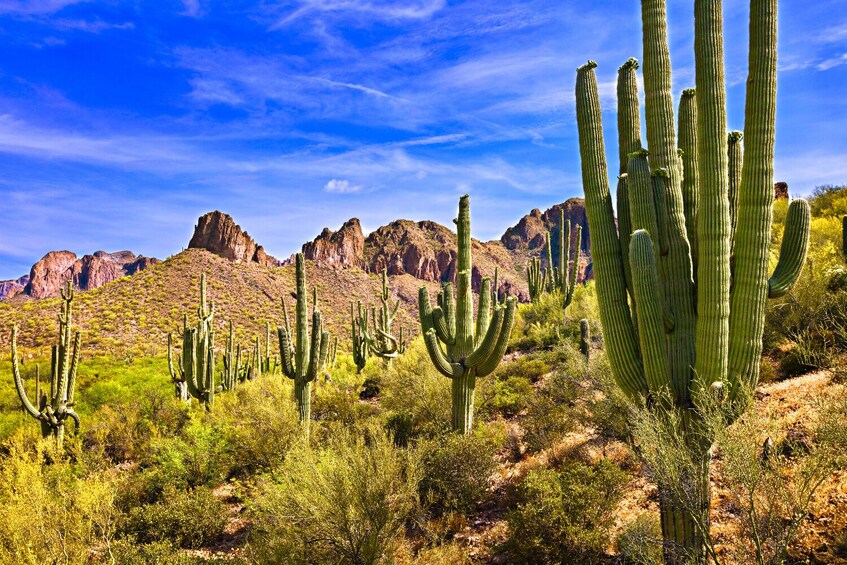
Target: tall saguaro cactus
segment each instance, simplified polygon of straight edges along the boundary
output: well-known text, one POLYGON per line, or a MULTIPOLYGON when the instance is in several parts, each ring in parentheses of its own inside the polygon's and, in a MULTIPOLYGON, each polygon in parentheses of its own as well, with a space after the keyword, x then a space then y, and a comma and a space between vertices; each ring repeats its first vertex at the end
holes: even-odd
POLYGON ((808 247, 810 206, 802 199, 791 202, 778 265, 770 280, 767 272, 772 213, 776 83, 776 0, 751 0, 749 70, 744 130, 745 153, 740 155, 740 134, 727 135, 721 0, 694 0, 696 90, 685 90, 680 105, 678 144, 674 124, 665 0, 642 0, 642 12, 648 153, 640 148, 635 74, 636 63, 623 66, 618 82, 620 139, 628 146, 621 148, 621 171, 627 201, 622 207, 619 182, 618 231, 612 209, 594 62, 577 69, 576 95, 580 150, 600 313, 608 356, 619 387, 631 397, 656 398, 667 396, 672 401, 654 403, 654 410, 678 413, 692 459, 700 462, 698 475, 681 477, 690 501, 683 505, 671 495, 671 485, 660 484, 660 508, 666 563, 705 562, 709 518, 709 468, 711 440, 698 426, 703 399, 718 397, 727 422, 739 415, 758 378, 766 299, 786 293, 798 278, 808 247))
POLYGON ((278 328, 280 355, 283 374, 294 381, 296 402, 298 409, 299 420, 307 437, 309 432, 311 401, 311 384, 322 370, 326 360, 329 341, 329 333, 322 331, 321 315, 317 303, 317 290, 313 290, 313 307, 311 329, 308 322, 308 296, 306 288, 304 257, 300 252, 296 256, 296 302, 295 321, 296 341, 292 333, 284 298, 282 304, 285 326, 278 328))
POLYGON ((71 339, 73 288, 70 280, 61 292, 62 306, 58 319, 59 323, 59 343, 51 347, 51 375, 49 396, 40 390, 39 375, 36 376, 36 397, 34 405, 28 398, 20 372, 17 348, 17 324, 12 327, 12 369, 16 390, 24 410, 41 424, 43 438, 54 435, 58 449, 63 447, 66 420, 71 419, 75 424, 75 429, 79 428, 79 418, 73 409, 75 383, 80 353, 81 334, 78 330, 71 339))
POLYGON ((470 434, 473 422, 474 394, 476 378, 488 375, 498 366, 505 352, 513 325, 516 299, 510 296, 501 305, 496 298, 492 313, 492 301, 491 280, 487 277, 483 278, 480 288, 478 309, 474 320, 471 280, 472 268, 469 195, 460 197, 458 218, 454 221, 457 225, 458 238, 457 295, 453 295, 452 284, 446 282, 438 296, 438 307, 431 308, 427 286, 422 286, 419 291, 419 314, 422 331, 430 358, 437 369, 452 381, 452 428, 464 434, 470 434))
POLYGON ((172 380, 176 385, 177 391, 182 399, 182 382, 190 395, 202 403, 207 410, 211 410, 215 392, 215 359, 213 322, 214 316, 214 304, 207 304, 206 291, 206 274, 202 273, 200 285, 200 304, 197 310, 197 322, 193 327, 189 327, 189 316, 185 313, 182 336, 183 344, 178 366, 174 366, 172 355, 172 337, 168 335, 168 359, 172 380))
POLYGON ((387 367, 392 360, 398 356, 400 347, 398 340, 391 332, 391 326, 396 316, 401 301, 397 300, 391 307, 388 282, 387 269, 384 269, 382 275, 382 285, 379 297, 382 305, 377 309, 373 306, 371 315, 373 334, 367 334, 367 327, 360 328, 364 333, 369 349, 372 354, 385 360, 387 367))

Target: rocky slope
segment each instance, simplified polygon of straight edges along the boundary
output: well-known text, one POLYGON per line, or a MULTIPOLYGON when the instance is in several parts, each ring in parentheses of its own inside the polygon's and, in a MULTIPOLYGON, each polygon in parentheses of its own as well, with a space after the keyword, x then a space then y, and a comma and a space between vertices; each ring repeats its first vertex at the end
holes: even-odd
POLYGON ((12 297, 22 292, 29 281, 29 275, 25 275, 17 279, 0 281, 0 301, 8 297, 12 297))

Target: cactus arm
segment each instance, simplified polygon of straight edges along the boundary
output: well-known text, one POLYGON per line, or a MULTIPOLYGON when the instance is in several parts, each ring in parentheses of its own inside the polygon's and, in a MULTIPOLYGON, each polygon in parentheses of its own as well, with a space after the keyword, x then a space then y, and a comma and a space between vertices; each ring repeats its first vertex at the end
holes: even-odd
POLYGON ((697 119, 697 106, 695 97, 696 89, 690 88, 682 91, 679 103, 678 122, 678 146, 681 151, 683 203, 687 238, 689 243, 693 274, 696 282, 698 247, 697 231, 698 201, 699 197, 698 186, 697 119))
POLYGON ((667 253, 660 256, 659 273, 663 280, 666 309, 674 323, 673 331, 667 335, 670 368, 675 396, 682 404, 686 404, 695 358, 695 304, 689 245, 687 240, 679 173, 671 79, 670 57, 667 38, 666 9, 665 0, 642 0, 643 55, 642 63, 645 92, 645 115, 647 126, 647 145, 650 150, 649 162, 651 170, 666 168, 670 174, 668 182, 664 184, 665 194, 657 196, 656 200, 665 211, 667 234, 667 253))
MULTIPOLYGON (((630 58, 618 69, 617 80, 617 93, 618 109, 617 118, 619 149, 619 175, 616 193, 619 237, 627 289, 632 295, 632 284, 628 254, 629 247, 628 243, 631 235, 634 230, 632 225, 628 193, 629 189, 627 175, 626 177, 629 154, 642 149, 639 99, 638 94, 638 82, 636 72, 638 68, 638 61, 634 58, 630 58)), ((577 241, 578 249, 581 242, 577 241)))
POLYGON ((305 273, 305 265, 302 253, 296 254, 296 293, 298 298, 296 302, 296 315, 295 315, 297 339, 296 338, 294 367, 298 377, 304 377, 309 363, 309 350, 308 303, 306 292, 305 273))
POLYGON ((788 210, 778 263, 768 282, 768 298, 777 298, 787 293, 796 282, 802 270, 808 248, 810 229, 810 208, 807 201, 800 199, 791 202, 788 210))
POLYGON ((592 236, 592 252, 596 276, 597 292, 601 320, 604 328, 610 363, 617 382, 627 394, 634 395, 647 388, 628 305, 624 272, 619 241, 613 215, 609 188, 597 83, 594 69, 597 64, 590 62, 578 69, 576 88, 577 118, 583 184, 586 196, 586 206, 590 231, 592 236))
POLYGON ((471 354, 464 360, 464 365, 470 367, 478 365, 492 354, 497 341, 497 338, 500 332, 505 309, 504 307, 500 307, 495 310, 481 342, 471 354))
POLYGON ((424 334, 425 344, 431 360, 438 371, 448 378, 456 378, 462 376, 464 369, 461 364, 451 362, 444 354, 438 342, 435 330, 431 329, 424 334))
POLYGON ((214 332, 209 332, 208 337, 207 359, 205 364, 206 372, 204 376, 204 404, 207 411, 211 410, 211 405, 214 399, 215 389, 215 366, 214 343, 214 332))
POLYGON ((507 349, 510 335, 514 325, 517 299, 513 297, 508 297, 505 302, 505 310, 502 321, 499 325, 500 329, 496 343, 491 354, 478 365, 475 369, 475 375, 478 377, 484 377, 494 371, 500 362, 507 349))
POLYGON ((183 344, 184 358, 184 365, 187 385, 189 392, 192 397, 200 399, 202 396, 200 389, 200 384, 197 379, 198 371, 197 354, 196 347, 198 339, 196 328, 191 328, 186 331, 183 344))
POLYGON ((576 284, 580 259, 580 251, 579 242, 581 241, 582 233, 582 226, 577 224, 576 235, 577 246, 574 255, 573 262, 570 268, 570 273, 568 277, 568 286, 564 300, 564 307, 566 308, 571 304, 576 284))
MULTIPOLYGON (((630 155, 627 167, 627 187, 629 196, 632 231, 645 230, 654 237, 658 238, 659 231, 654 191, 647 158, 648 154, 647 150, 642 149, 630 155)), ((631 242, 620 240, 622 248, 631 242)))
POLYGON ((564 207, 560 209, 559 227, 558 248, 559 254, 557 264, 557 268, 559 275, 559 280, 558 285, 561 290, 565 291, 569 282, 567 275, 568 261, 570 256, 571 238, 571 223, 569 219, 565 221, 564 207))
POLYGON ((81 346, 81 333, 77 331, 74 338, 74 347, 70 369, 67 384, 66 397, 68 405, 72 405, 74 401, 75 384, 78 368, 81 346))
POLYGON ((491 279, 485 276, 481 281, 478 306, 476 317, 476 323, 474 347, 478 347, 483 340, 489 327, 489 322, 491 314, 490 310, 491 296, 491 279))
POLYGON ((590 358, 590 328, 589 323, 587 319, 580 319, 580 351, 587 360, 590 358))
POLYGON ((727 371, 730 304, 729 299, 730 277, 730 239, 729 172, 726 119, 726 101, 721 6, 721 2, 712 0, 695 0, 695 40, 698 170, 700 196, 698 206, 698 243, 699 247, 698 268, 696 343, 697 357, 695 371, 704 387, 725 378, 727 371))
POLYGON ((739 187, 737 225, 745 227, 736 234, 730 328, 729 375, 733 398, 741 387, 754 387, 758 379, 768 284, 769 252, 772 217, 773 187, 773 167, 775 132, 777 63, 777 0, 764 0, 751 3, 749 56, 744 128, 745 144, 741 183, 739 187))
POLYGON ((14 325, 12 331, 12 365, 13 375, 16 391, 23 407, 25 411, 38 420, 42 420, 43 416, 28 398, 19 369, 17 346, 17 325, 14 325))
POLYGON ((290 379, 294 379, 296 374, 293 363, 289 332, 283 327, 278 327, 278 335, 280 346, 280 356, 283 374, 290 379))
POLYGON ((744 133, 740 131, 733 131, 728 133, 728 194, 730 217, 730 256, 732 254, 734 247, 737 224, 738 190, 741 177, 743 158, 743 150, 741 142, 744 133))
POLYGON ((302 377, 308 382, 314 381, 321 369, 320 363, 322 336, 322 328, 321 313, 315 308, 312 317, 312 330, 310 334, 311 341, 310 348, 311 353, 308 362, 308 366, 302 377))
POLYGON ((670 383, 663 318, 663 300, 661 295, 653 243, 649 233, 644 230, 636 230, 632 236, 630 244, 630 257, 633 280, 635 301, 637 305, 638 332, 644 361, 645 376, 650 392, 659 392, 666 388, 670 383))
POLYGON ((658 168, 653 171, 651 175, 651 183, 653 191, 658 233, 657 237, 659 250, 661 255, 666 255, 669 251, 667 208, 664 201, 665 195, 668 190, 667 184, 671 178, 667 168, 658 168))
MULTIPOLYGON (((499 295, 499 268, 495 267, 492 290, 492 301, 494 306, 498 306, 500 304, 499 295)), ((844 247, 847 249, 847 246, 844 247)), ((847 216, 844 217, 847 218, 847 216)))
POLYGON ((168 366, 169 372, 171 376, 172 382, 177 383, 182 379, 177 378, 176 369, 173 362, 172 341, 172 333, 168 332, 168 351, 167 356, 168 366))
POLYGON ((549 230, 545 232, 545 252, 546 264, 545 273, 547 274, 545 291, 549 293, 553 291, 556 287, 556 272, 555 274, 552 254, 551 235, 549 230))
POLYGON ((449 346, 454 346, 456 343, 455 334, 451 333, 449 321, 441 307, 432 308, 431 315, 431 324, 440 340, 449 346))
POLYGON ((51 345, 51 380, 50 395, 48 399, 48 405, 56 398, 58 387, 57 389, 58 361, 59 356, 58 353, 58 345, 51 345))

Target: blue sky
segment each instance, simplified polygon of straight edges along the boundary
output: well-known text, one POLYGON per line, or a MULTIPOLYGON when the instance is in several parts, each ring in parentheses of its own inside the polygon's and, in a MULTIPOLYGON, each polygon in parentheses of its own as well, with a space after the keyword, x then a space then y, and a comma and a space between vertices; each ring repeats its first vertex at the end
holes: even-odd
MULTIPOLYGON (((590 58, 598 61, 610 160, 616 159, 613 92, 616 68, 630 56, 641 57, 639 2, 576 0, 476 1, 418 0, 324 0, 247 2, 200 0, 0 0, 0 279, 20 276, 49 249, 69 249, 79 254, 124 249, 163 258, 186 246, 198 215, 217 208, 229 213, 275 256, 286 257, 327 225, 333 229, 357 215, 367 232, 396 218, 432 219, 448 225, 461 194, 471 192, 474 236, 491 240, 533 207, 543 208, 581 193, 573 97, 575 68, 590 58)), ((788 181, 794 194, 808 193, 815 185, 847 181, 847 1, 781 0, 777 178, 788 181)), ((730 127, 741 129, 747 41, 747 2, 725 0, 730 127)), ((692 2, 669 0, 675 90, 693 85, 692 2)))

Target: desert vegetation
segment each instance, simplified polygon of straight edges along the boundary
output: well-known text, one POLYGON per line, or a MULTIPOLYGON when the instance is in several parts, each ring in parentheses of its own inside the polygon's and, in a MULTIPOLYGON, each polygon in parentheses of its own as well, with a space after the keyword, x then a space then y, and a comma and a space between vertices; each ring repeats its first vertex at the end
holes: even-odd
POLYGON ((230 264, 193 249, 133 276, 84 293, 67 286, 60 299, 0 304, 0 327, 10 351, 0 370, 10 377, 0 394, 0 563, 449 563, 722 564, 841 563, 847 556, 847 186, 819 186, 807 200, 774 199, 773 162, 776 56, 776 0, 752 0, 748 99, 743 133, 727 131, 719 4, 696 1, 697 88, 683 91, 675 122, 663 0, 642 1, 645 36, 642 82, 634 58, 621 65, 617 77, 619 149, 617 205, 612 204, 594 62, 577 69, 576 106, 594 280, 578 281, 581 233, 560 215, 558 234, 547 233, 543 253, 523 266, 531 293, 523 304, 501 292, 498 270, 479 272, 476 294, 469 196, 458 199, 455 282, 417 286, 417 309, 406 307, 398 295, 408 290, 382 272, 336 275, 337 286, 317 289, 318 267, 298 253, 289 267, 230 264), (641 141, 638 84, 644 84, 647 143, 641 141), (181 281, 178 293, 164 289, 164 278, 181 281))

